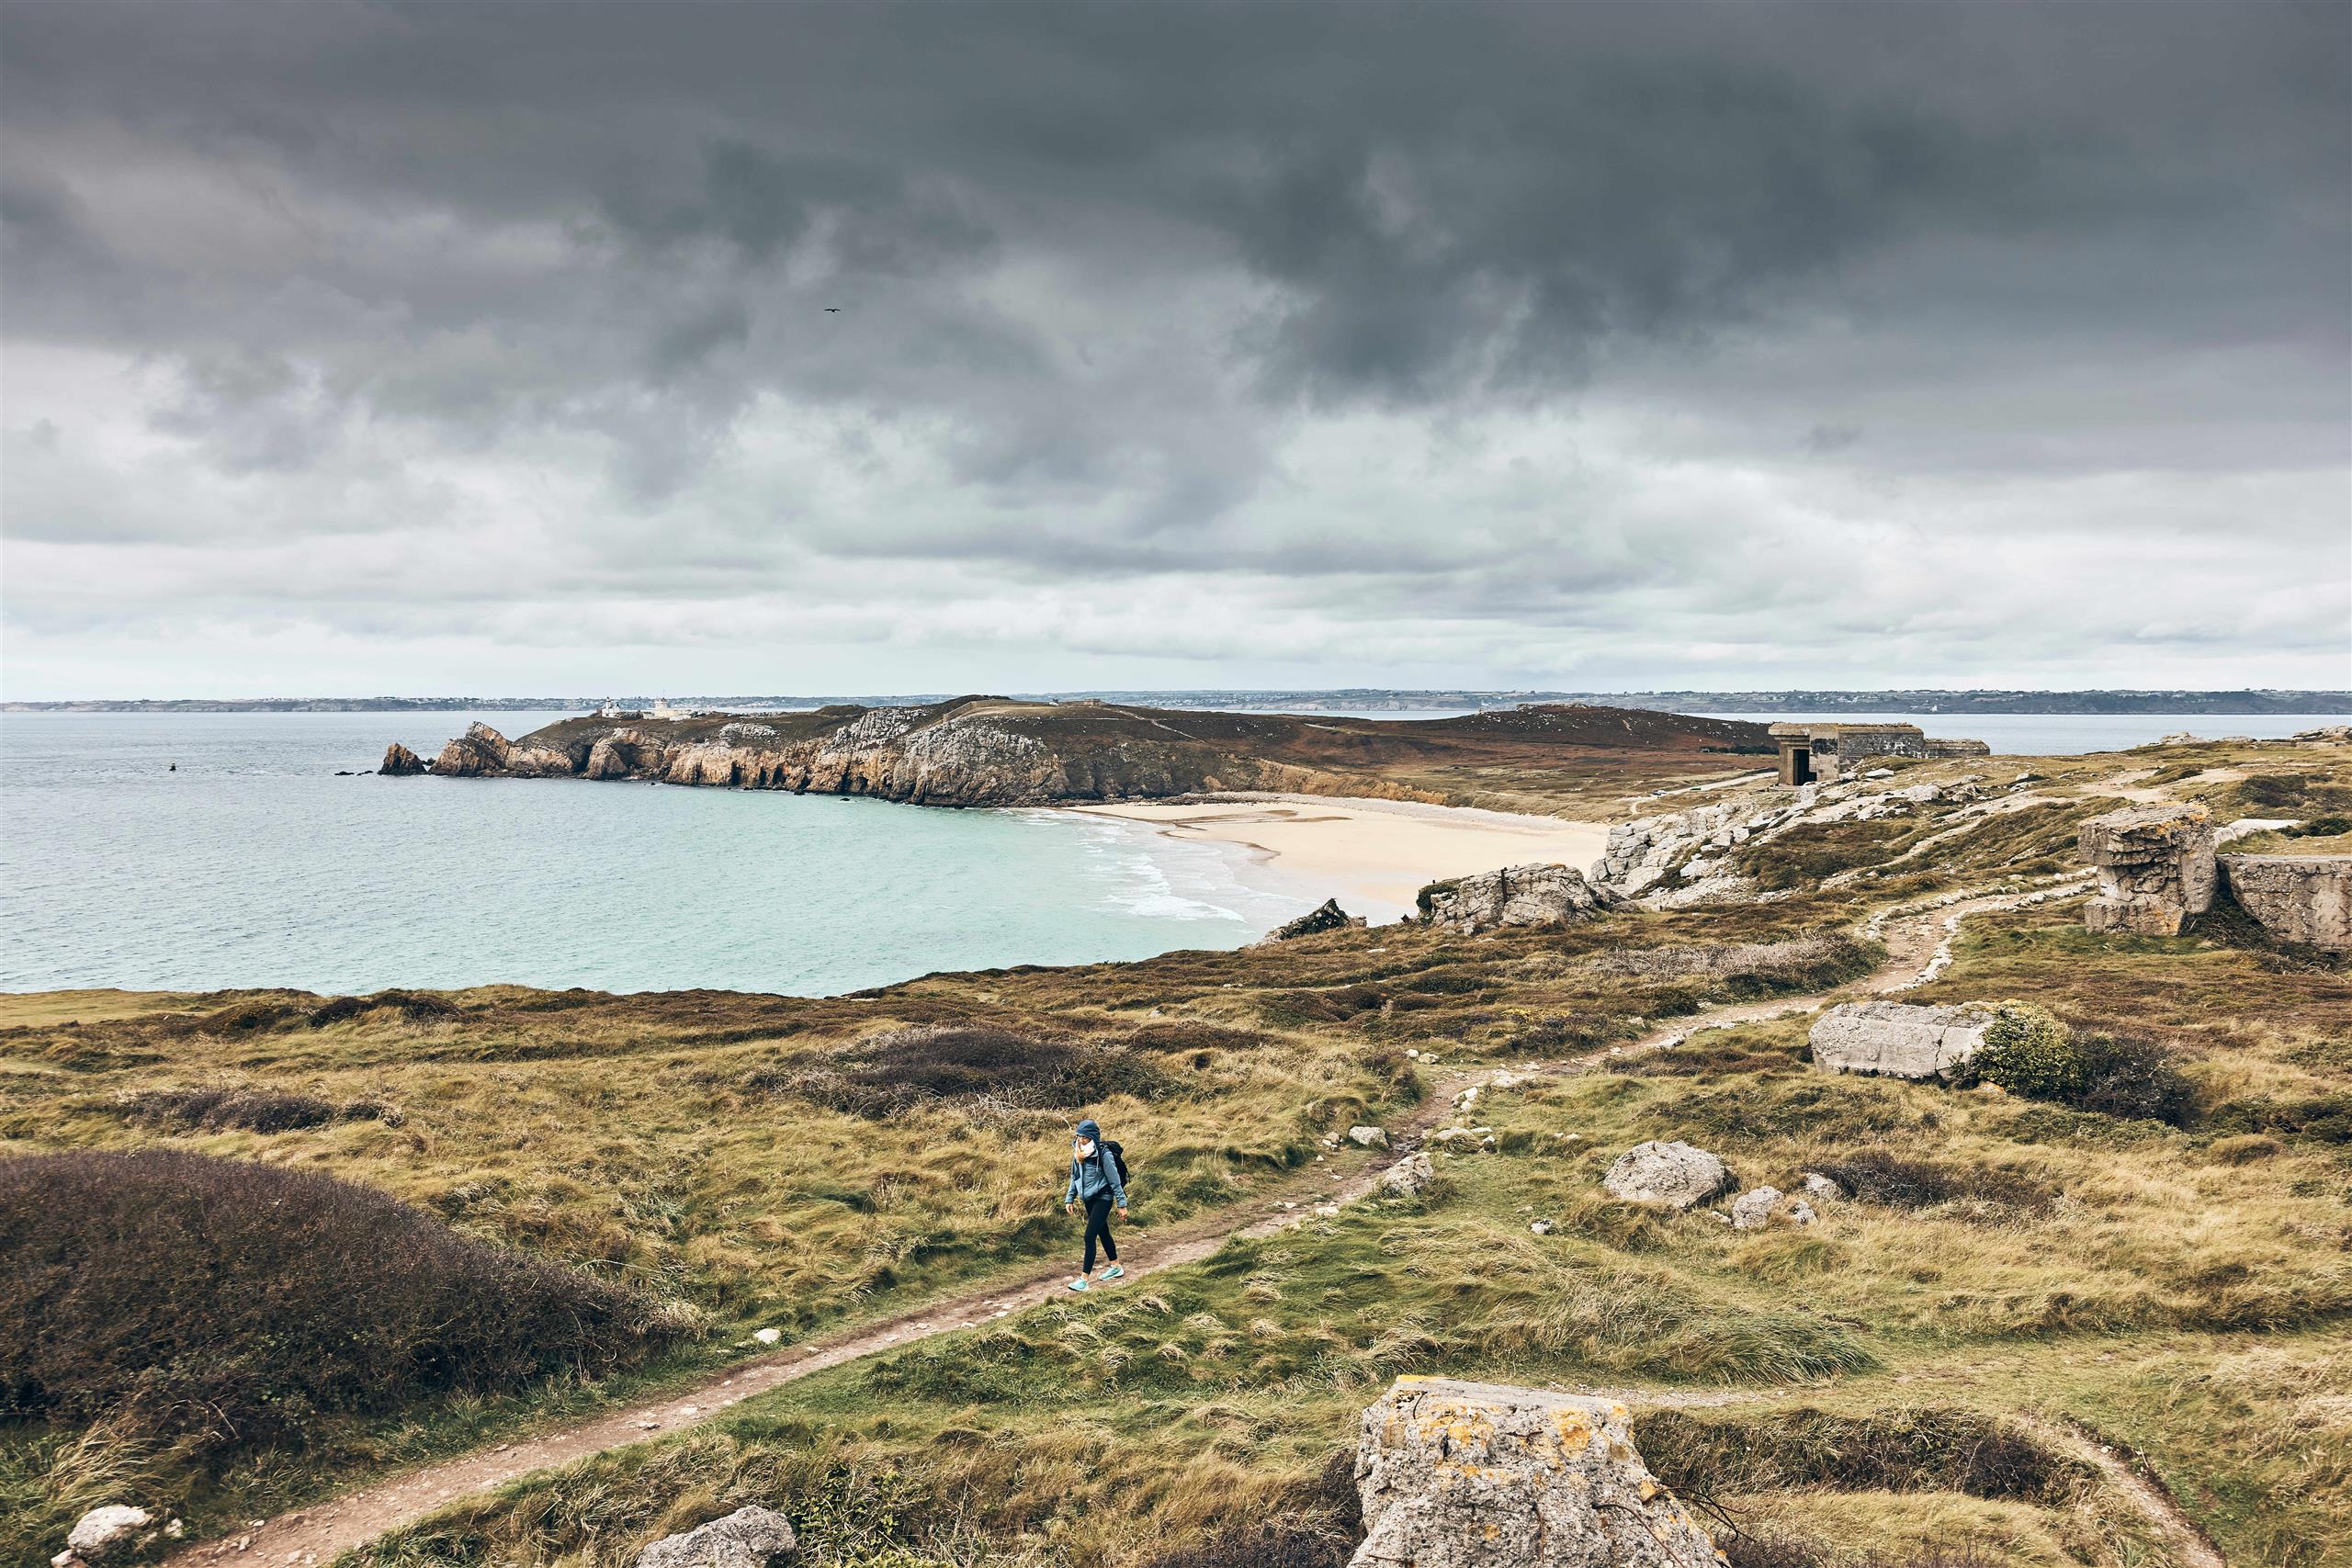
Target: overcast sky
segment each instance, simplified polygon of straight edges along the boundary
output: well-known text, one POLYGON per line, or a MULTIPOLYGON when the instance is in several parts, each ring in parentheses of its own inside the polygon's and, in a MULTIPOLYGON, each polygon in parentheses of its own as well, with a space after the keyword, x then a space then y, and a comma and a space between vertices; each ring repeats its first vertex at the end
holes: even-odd
POLYGON ((14 698, 338 693, 776 692, 1324 684, 1531 686, 2344 685, 2352 674, 2352 6, 1465 6, 153 5, 59 0, 0 6, 0 478, 6 694, 14 698))

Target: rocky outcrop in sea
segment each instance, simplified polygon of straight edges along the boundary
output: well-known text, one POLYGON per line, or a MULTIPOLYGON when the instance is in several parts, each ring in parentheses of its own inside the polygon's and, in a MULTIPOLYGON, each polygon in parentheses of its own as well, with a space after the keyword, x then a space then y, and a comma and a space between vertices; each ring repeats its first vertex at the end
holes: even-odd
MULTIPOLYGON (((1154 716, 1099 705, 1030 705, 982 698, 919 706, 829 709, 772 716, 566 720, 514 740, 479 721, 449 741, 428 765, 395 743, 379 771, 396 776, 421 771, 453 778, 575 778, 861 795, 934 806, 1019 806, 1239 791, 1354 795, 1407 799, 1436 798, 1369 776, 1289 763, 1243 750, 1256 737, 1186 734, 1154 716)), ((1186 716, 1204 731, 1224 716, 1186 716)))

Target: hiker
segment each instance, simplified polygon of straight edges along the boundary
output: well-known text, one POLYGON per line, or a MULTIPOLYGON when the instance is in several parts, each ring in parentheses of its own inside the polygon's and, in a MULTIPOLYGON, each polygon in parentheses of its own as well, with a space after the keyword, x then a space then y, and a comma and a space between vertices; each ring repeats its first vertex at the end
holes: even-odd
POLYGON ((1091 1118, 1078 1123, 1072 1148, 1071 1172, 1065 1196, 1066 1212, 1076 1214, 1082 1203, 1086 1214, 1081 1272, 1068 1287, 1074 1292, 1088 1291, 1094 1278, 1098 1238, 1107 1266, 1098 1278, 1107 1280, 1123 1275, 1109 1226, 1110 1213, 1114 1204, 1123 1222, 1127 1214, 1123 1155, 1116 1143, 1102 1140, 1099 1124, 1091 1118))

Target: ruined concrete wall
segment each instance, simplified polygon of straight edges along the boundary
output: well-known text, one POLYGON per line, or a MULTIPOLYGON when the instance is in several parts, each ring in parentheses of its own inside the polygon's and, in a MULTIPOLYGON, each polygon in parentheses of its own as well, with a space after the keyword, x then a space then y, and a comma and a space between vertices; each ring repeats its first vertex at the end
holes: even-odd
POLYGON ((2086 922, 2091 931, 2156 935, 2177 935, 2188 917, 2206 910, 2211 904, 2217 878, 2213 829, 2206 808, 2198 803, 2139 805, 2086 820, 2079 828, 2078 843, 2086 861, 2099 874, 2100 894, 2086 906, 2086 922))
POLYGON ((2231 855, 2221 857, 2222 871, 2233 899, 2278 940, 2336 953, 2352 952, 2352 856, 2290 855, 2231 855))

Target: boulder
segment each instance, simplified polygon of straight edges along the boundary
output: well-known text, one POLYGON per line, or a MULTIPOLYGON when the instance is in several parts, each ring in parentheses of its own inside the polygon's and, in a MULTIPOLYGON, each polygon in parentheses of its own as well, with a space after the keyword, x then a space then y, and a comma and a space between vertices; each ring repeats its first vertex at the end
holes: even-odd
POLYGON ((1688 1511, 1647 1470, 1633 1444, 1628 1407, 1614 1400, 1508 1386, 1408 1376, 1364 1411, 1355 1472, 1366 1532, 1351 1568, 1718 1568, 1721 1559, 1688 1511))
POLYGON ((649 1543, 637 1554, 636 1568, 764 1568, 773 1559, 795 1552, 797 1541, 792 1525, 783 1514, 752 1505, 693 1529, 649 1543))
POLYGON ((2160 803, 2136 806, 2086 820, 2077 830, 2081 854, 2098 874, 2099 894, 2086 908, 2086 923, 2091 931, 2177 936, 2187 919, 2211 907, 2217 878, 2213 830, 2206 807, 2194 803, 2160 803))
POLYGON ((1713 1200, 1736 1185, 1731 1173, 1720 1157, 1684 1143, 1651 1140, 1637 1145, 1615 1160, 1603 1178, 1603 1187, 1614 1196, 1633 1201, 1667 1204, 1680 1211, 1713 1200))
POLYGON ((1760 1228, 1768 1224, 1782 1196, 1778 1189, 1766 1185, 1750 1190, 1735 1199, 1730 1206, 1732 1223, 1735 1230, 1748 1230, 1760 1228))
POLYGON ((1566 865, 1532 863, 1424 886, 1416 900, 1421 920, 1446 930, 1473 933, 1500 927, 1560 925, 1589 919, 1597 909, 1614 907, 1623 900, 1614 894, 1589 884, 1581 874, 1566 865))
POLYGON ((1845 1198, 1845 1190, 1837 1181, 1817 1172, 1807 1171, 1803 1174, 1802 1189, 1808 1198, 1823 1201, 1838 1201, 1845 1198))
POLYGON ((378 771, 380 775, 390 777, 414 776, 426 773, 426 765, 423 759, 401 743, 393 742, 388 746, 378 771))
POLYGON ((1364 928, 1367 922, 1365 917, 1349 917, 1333 897, 1307 913, 1275 928, 1255 944, 1261 946, 1334 931, 1364 928))
POLYGON ((1994 1016, 1990 1010, 1970 1004, 1929 1007, 1885 1001, 1841 1004, 1828 1010, 1811 1027, 1809 1041, 1815 1067, 1821 1071, 1857 1072, 1909 1078, 1944 1078, 1975 1054, 1994 1016))
POLYGON ((1378 1185, 1381 1191, 1391 1195, 1416 1196, 1427 1190, 1434 1179, 1433 1164, 1427 1153, 1416 1153, 1392 1166, 1380 1179, 1378 1185))
POLYGON ((152 1523, 152 1516, 141 1507, 112 1504, 91 1509, 82 1516, 69 1532, 66 1541, 67 1553, 84 1562, 96 1563, 135 1550, 140 1536, 152 1523))
POLYGON ((1349 1130, 1348 1136, 1352 1142, 1362 1146, 1386 1149, 1389 1145, 1389 1139, 1385 1130, 1377 1126, 1364 1125, 1355 1125, 1349 1130))
POLYGON ((2335 953, 2352 952, 2352 856, 2302 855, 2234 855, 2221 858, 2227 886, 2233 900, 2275 939, 2335 953))

